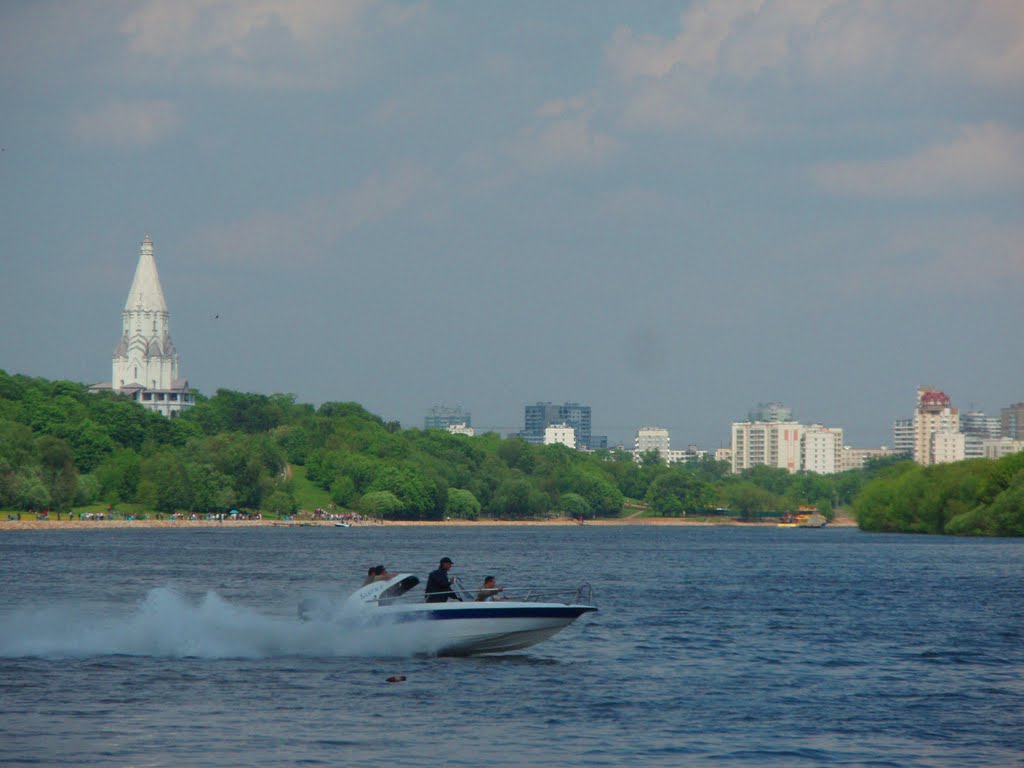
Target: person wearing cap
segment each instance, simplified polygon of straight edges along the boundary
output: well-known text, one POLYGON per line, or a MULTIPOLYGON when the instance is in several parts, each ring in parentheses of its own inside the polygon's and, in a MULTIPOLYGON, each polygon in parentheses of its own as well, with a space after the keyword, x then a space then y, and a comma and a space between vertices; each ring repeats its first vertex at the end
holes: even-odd
POLYGON ((453 561, 447 557, 440 559, 439 568, 429 574, 426 589, 426 602, 445 602, 450 599, 461 600, 452 589, 452 582, 447 573, 453 565, 453 561))

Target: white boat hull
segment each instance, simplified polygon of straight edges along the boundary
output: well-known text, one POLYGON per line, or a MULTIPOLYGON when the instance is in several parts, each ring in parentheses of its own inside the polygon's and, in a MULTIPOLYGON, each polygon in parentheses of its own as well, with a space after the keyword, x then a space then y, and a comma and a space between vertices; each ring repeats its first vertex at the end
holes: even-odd
POLYGON ((382 607, 374 617, 378 621, 398 623, 402 629, 414 634, 426 653, 442 655, 464 655, 508 652, 528 647, 552 637, 584 613, 595 610, 593 606, 571 606, 556 604, 516 603, 504 601, 488 603, 464 603, 430 604, 396 607, 382 607))
POLYGON ((407 574, 398 574, 387 580, 369 584, 356 591, 341 607, 314 600, 304 600, 299 607, 299 615, 304 620, 336 623, 349 629, 356 627, 383 632, 400 638, 403 651, 412 654, 437 655, 465 655, 514 651, 531 646, 553 636, 585 613, 598 610, 595 606, 576 602, 541 602, 534 600, 508 600, 498 599, 483 601, 412 602, 398 599, 418 583, 418 578, 407 574))

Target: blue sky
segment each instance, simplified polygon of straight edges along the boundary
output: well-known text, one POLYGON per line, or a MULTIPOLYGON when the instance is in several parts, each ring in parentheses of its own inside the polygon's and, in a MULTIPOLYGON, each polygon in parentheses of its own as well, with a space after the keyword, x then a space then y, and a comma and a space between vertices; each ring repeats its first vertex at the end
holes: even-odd
POLYGON ((106 380, 143 234, 152 236, 183 373, 200 391, 293 392, 300 401, 355 400, 386 418, 417 427, 431 405, 461 403, 480 427, 519 430, 527 402, 577 400, 593 406, 594 432, 628 440, 639 425, 670 426, 674 447, 726 445, 731 423, 759 401, 783 401, 800 420, 845 428, 847 443, 863 448, 891 442, 891 419, 910 416, 918 384, 938 385, 963 409, 997 410, 1024 397, 1024 3, 994 1, 477 2, 184 1, 7 3, 0 10, 0 329, 0 367, 12 372, 87 382, 106 380))

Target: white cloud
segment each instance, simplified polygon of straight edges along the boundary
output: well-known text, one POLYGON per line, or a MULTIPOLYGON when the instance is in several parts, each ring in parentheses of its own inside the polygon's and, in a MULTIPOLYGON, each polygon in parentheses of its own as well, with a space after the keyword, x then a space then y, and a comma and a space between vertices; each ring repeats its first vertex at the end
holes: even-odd
POLYGON ((422 11, 422 6, 401 7, 364 0, 152 0, 122 20, 119 31, 128 39, 129 52, 138 60, 204 81, 243 88, 324 88, 352 75, 357 67, 354 45, 362 36, 376 29, 408 23, 422 11))
POLYGON ((1016 0, 903 0, 894 4, 867 0, 701 0, 680 14, 678 34, 672 37, 635 34, 628 26, 617 29, 605 50, 606 64, 626 96, 627 126, 672 129, 704 121, 714 130, 729 126, 728 119, 744 120, 765 94, 796 96, 803 99, 815 98, 814 88, 827 95, 852 84, 870 86, 899 84, 906 90, 945 89, 952 85, 1019 88, 1024 78, 1024 4, 1016 0))
POLYGON ((131 51, 156 57, 175 58, 192 56, 217 51, 244 58, 250 53, 249 48, 261 32, 277 27, 285 31, 296 44, 306 44, 327 39, 352 27, 368 3, 364 0, 334 0, 330 3, 319 0, 152 0, 122 22, 121 31, 130 38, 131 51))
POLYGON ((906 156, 893 159, 858 163, 833 163, 819 166, 813 170, 813 176, 819 185, 833 193, 867 197, 919 197, 928 198, 982 194, 1024 186, 1024 134, 997 124, 987 123, 964 127, 953 140, 932 145, 906 156))
POLYGON ((541 173, 558 170, 596 166, 610 158, 619 148, 619 142, 609 134, 595 128, 593 124, 593 112, 582 97, 565 101, 549 102, 539 109, 540 123, 524 130, 509 144, 508 153, 516 167, 530 172, 541 173))
POLYGON ((377 224, 415 204, 421 203, 430 212, 437 183, 425 169, 410 166, 368 177, 354 187, 343 189, 336 194, 312 199, 290 211, 259 211, 245 218, 214 227, 200 234, 197 250, 217 260, 233 263, 257 264, 265 266, 280 266, 297 263, 318 263, 332 246, 360 228, 377 224))
POLYGON ((118 101, 103 105, 91 111, 73 116, 71 124, 72 135, 83 142, 120 147, 140 147, 156 143, 175 133, 182 126, 182 120, 175 105, 166 101, 118 101))
MULTIPOLYGON (((786 26, 780 22, 803 4, 791 3, 774 10, 775 16, 766 16, 764 0, 739 0, 727 3, 700 2, 680 15, 680 33, 674 38, 666 39, 655 36, 637 36, 627 27, 620 27, 614 34, 607 51, 607 59, 616 73, 623 78, 649 77, 656 78, 669 76, 675 70, 687 70, 692 72, 715 73, 724 63, 723 51, 745 26, 761 20, 762 32, 774 31, 772 36, 763 35, 758 49, 750 52, 770 60, 779 60, 780 34, 784 34, 786 26)), ((750 69, 751 63, 740 63, 740 69, 750 69)))
POLYGON ((844 293, 851 296, 868 296, 883 292, 904 298, 915 295, 955 295, 974 294, 982 296, 1002 290, 1006 284, 1018 284, 1024 277, 1024 227, 997 223, 985 217, 958 216, 939 221, 932 219, 923 224, 907 224, 883 234, 878 245, 864 251, 861 258, 850 262, 851 268, 842 281, 844 293))

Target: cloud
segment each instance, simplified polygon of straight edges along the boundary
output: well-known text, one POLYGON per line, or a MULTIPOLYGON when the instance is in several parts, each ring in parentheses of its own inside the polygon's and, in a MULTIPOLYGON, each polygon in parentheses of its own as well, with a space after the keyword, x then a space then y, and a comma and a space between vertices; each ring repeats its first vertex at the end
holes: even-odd
POLYGON ((990 295, 1003 291, 1007 285, 1019 284, 1024 278, 1024 227, 1017 224, 1001 224, 981 216, 957 216, 940 222, 930 219, 925 224, 902 224, 890 232, 883 232, 877 245, 865 250, 860 258, 850 262, 850 269, 841 282, 846 294, 859 300, 882 293, 902 298, 919 295, 941 296, 990 295))
POLYGON ((616 29, 604 51, 607 68, 627 101, 624 111, 627 127, 669 130, 703 124, 715 129, 731 126, 744 131, 750 126, 749 113, 773 108, 782 94, 806 100, 854 85, 885 86, 922 91, 930 86, 937 98, 956 86, 1018 89, 1024 77, 1024 5, 1016 0, 953 0, 941 3, 921 0, 881 3, 870 0, 735 0, 727 3, 702 0, 681 13, 676 36, 639 35, 625 25, 616 29))
POLYGON ((904 157, 858 163, 835 163, 821 165, 813 169, 812 174, 819 186, 835 194, 881 198, 929 198, 972 195, 1003 191, 1024 185, 1024 133, 1014 131, 1003 125, 987 123, 965 127, 950 141, 934 144, 904 157))
POLYGON ((120 147, 142 147, 156 143, 175 133, 182 126, 182 120, 175 105, 166 101, 137 101, 133 102, 117 101, 101 106, 92 111, 73 116, 71 123, 71 132, 78 140, 89 143, 120 147))
POLYGON ((598 166, 614 154, 619 147, 619 142, 609 134, 594 128, 592 124, 592 114, 580 112, 544 122, 540 125, 524 130, 512 145, 511 153, 515 161, 533 173, 542 173, 555 170, 598 166))
POLYGON ((402 7, 363 0, 174 0, 152 0, 122 20, 119 29, 128 42, 129 54, 143 61, 203 80, 233 87, 254 88, 322 88, 351 75, 356 68, 356 55, 352 48, 368 26, 383 27, 406 24, 420 12, 420 6, 402 7))
POLYGON ((425 205, 425 215, 429 215, 437 186, 436 180, 423 168, 407 166, 386 173, 370 176, 354 187, 341 190, 336 194, 312 199, 290 211, 259 211, 245 218, 214 227, 199 234, 197 249, 207 258, 228 263, 285 267, 296 264, 308 264, 321 262, 333 246, 358 229, 377 224, 417 203, 425 205))
POLYGON ((352 27, 368 3, 364 0, 336 0, 330 3, 313 0, 153 0, 126 18, 121 25, 122 32, 129 38, 131 50, 135 53, 164 58, 175 58, 199 55, 213 51, 221 51, 243 58, 260 33, 276 27, 284 31, 296 44, 303 45, 325 40, 352 27))

